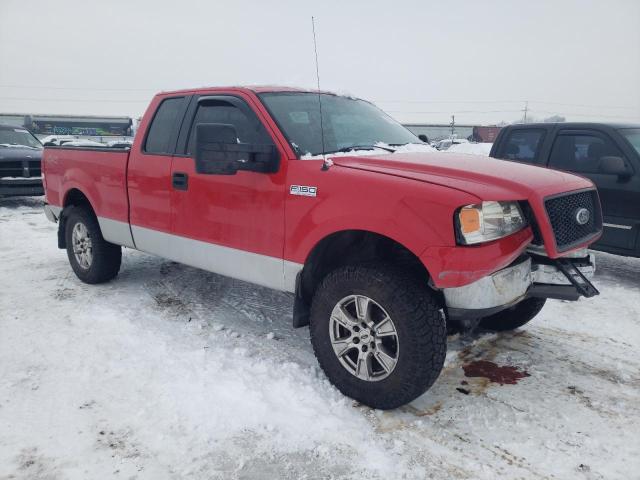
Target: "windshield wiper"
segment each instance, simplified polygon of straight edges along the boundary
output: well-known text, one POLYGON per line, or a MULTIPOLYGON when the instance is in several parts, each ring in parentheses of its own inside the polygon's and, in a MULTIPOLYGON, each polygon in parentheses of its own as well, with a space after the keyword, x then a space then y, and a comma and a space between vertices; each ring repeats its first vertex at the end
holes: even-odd
POLYGON ((371 150, 380 149, 385 150, 392 153, 395 152, 395 149, 384 146, 372 145, 351 145, 353 146, 344 147, 334 151, 326 152, 324 153, 326 154, 339 153, 352 151, 359 150, 371 150))

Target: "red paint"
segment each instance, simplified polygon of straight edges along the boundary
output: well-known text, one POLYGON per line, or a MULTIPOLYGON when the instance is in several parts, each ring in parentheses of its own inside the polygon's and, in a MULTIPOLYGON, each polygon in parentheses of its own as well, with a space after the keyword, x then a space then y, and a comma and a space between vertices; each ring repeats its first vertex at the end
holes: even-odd
POLYGON ((502 385, 508 384, 515 385, 520 379, 531 376, 528 372, 520 370, 516 367, 512 366, 499 366, 493 362, 482 360, 472 362, 463 366, 463 369, 466 377, 479 377, 486 378, 490 381, 502 385))
MULTIPOLYGON (((500 160, 452 154, 428 153, 335 157, 333 167, 321 172, 321 160, 299 160, 258 98, 256 92, 287 90, 278 88, 212 88, 163 93, 155 96, 145 114, 130 153, 63 149, 44 149, 43 163, 46 174, 47 203, 63 207, 68 190, 76 187, 87 196, 97 215, 165 232, 304 264, 312 250, 325 236, 344 230, 367 230, 394 239, 420 258, 431 275, 433 283, 440 288, 466 285, 506 266, 522 253, 533 236, 528 228, 506 238, 482 245, 467 247, 456 245, 453 216, 457 208, 484 200, 527 200, 535 213, 548 254, 552 258, 560 257, 544 207, 545 196, 594 186, 589 180, 566 173, 500 160), (197 174, 191 157, 147 155, 142 150, 146 131, 160 102, 167 97, 199 94, 232 94, 243 98, 269 131, 281 155, 280 171, 270 175, 244 171, 236 175, 222 176, 197 174), (189 192, 173 190, 171 186, 171 172, 189 173, 189 192), (288 195, 292 184, 317 186, 316 198, 288 195)), ((586 242, 575 247, 582 248, 592 242, 586 242)))

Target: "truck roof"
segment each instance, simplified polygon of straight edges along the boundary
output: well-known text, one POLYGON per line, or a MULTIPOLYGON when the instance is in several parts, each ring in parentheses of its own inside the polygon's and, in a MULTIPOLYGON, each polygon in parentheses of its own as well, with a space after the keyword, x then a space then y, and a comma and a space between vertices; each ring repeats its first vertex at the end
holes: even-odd
POLYGON ((640 124, 636 123, 605 122, 551 122, 547 123, 541 122, 536 123, 516 124, 506 126, 509 127, 528 127, 547 128, 559 126, 567 128, 572 128, 576 129, 593 127, 621 129, 622 128, 640 128, 640 124))
POLYGON ((201 92, 210 92, 219 91, 238 90, 258 93, 296 92, 303 93, 318 93, 338 95, 336 92, 285 86, 263 85, 250 85, 246 86, 222 86, 200 87, 194 88, 160 92, 161 95, 174 94, 191 94, 201 92))

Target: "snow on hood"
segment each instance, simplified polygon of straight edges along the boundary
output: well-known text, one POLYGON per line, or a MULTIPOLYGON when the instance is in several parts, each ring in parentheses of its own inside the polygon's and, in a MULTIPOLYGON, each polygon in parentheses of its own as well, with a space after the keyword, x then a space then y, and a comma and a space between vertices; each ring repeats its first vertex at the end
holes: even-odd
POLYGON ((324 155, 320 154, 313 155, 310 153, 303 155, 300 158, 304 160, 308 160, 338 157, 347 157, 381 155, 391 155, 396 153, 425 152, 437 152, 437 150, 428 144, 416 143, 412 143, 399 146, 391 146, 383 142, 377 142, 374 146, 379 147, 371 150, 355 150, 347 152, 337 152, 324 155), (395 152, 391 152, 385 149, 393 149, 395 152))

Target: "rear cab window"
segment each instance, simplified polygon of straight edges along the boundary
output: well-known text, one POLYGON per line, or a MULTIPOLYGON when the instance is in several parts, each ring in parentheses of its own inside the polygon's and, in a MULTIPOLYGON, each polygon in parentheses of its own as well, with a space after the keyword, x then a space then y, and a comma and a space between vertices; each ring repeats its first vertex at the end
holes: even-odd
POLYGON ((186 97, 172 97, 162 101, 157 109, 149 127, 144 146, 144 152, 151 154, 168 155, 172 155, 177 131, 177 123, 183 114, 183 108, 185 103, 186 97))
POLYGON ((545 163, 540 154, 544 139, 546 133, 544 129, 536 128, 517 128, 508 133, 506 137, 500 153, 500 158, 542 165, 545 163))

